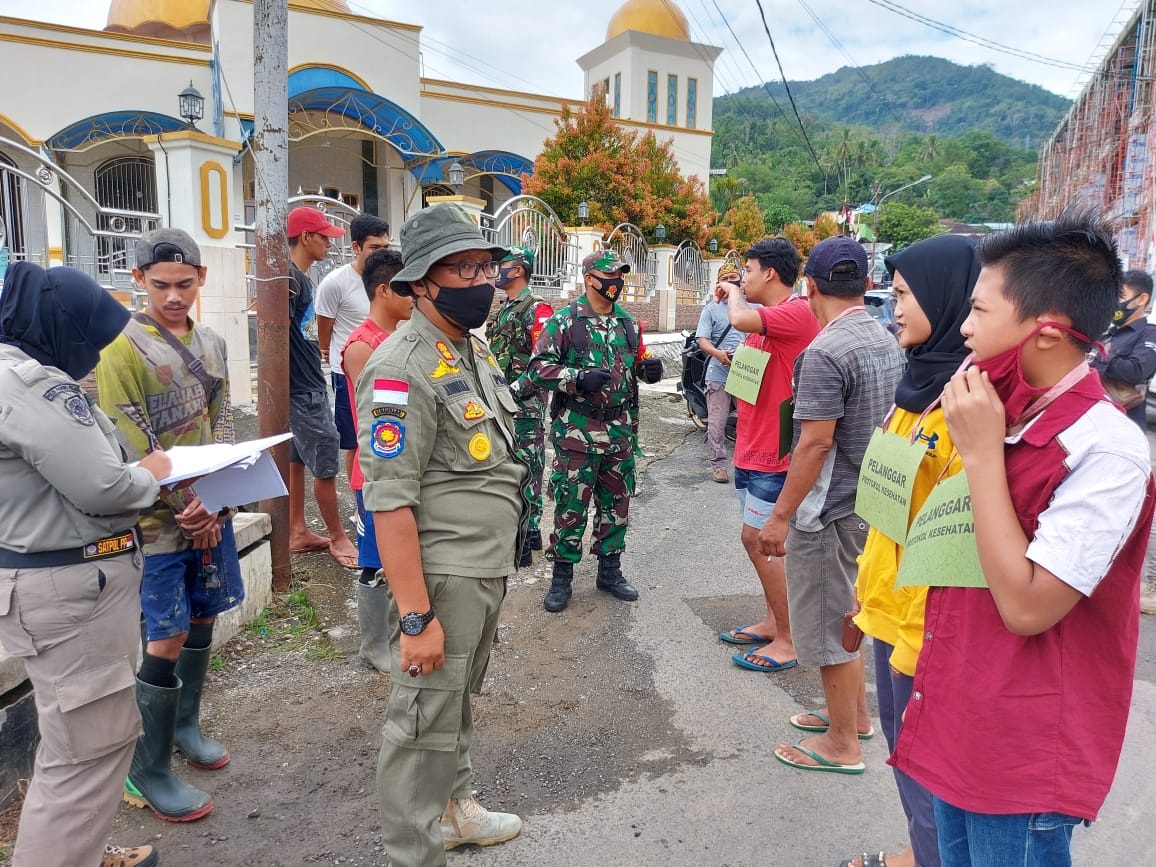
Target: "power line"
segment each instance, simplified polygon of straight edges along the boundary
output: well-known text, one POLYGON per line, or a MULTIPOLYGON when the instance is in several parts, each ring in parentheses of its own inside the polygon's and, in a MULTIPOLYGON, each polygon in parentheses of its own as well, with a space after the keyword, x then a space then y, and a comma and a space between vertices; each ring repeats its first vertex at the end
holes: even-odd
POLYGON ((864 83, 870 89, 874 90, 875 86, 856 61, 848 52, 840 41, 827 26, 823 20, 815 13, 805 0, 797 0, 802 7, 835 47, 849 63, 851 69, 864 83))
MULTIPOLYGON (((790 130, 794 131, 794 127, 785 111, 775 96, 764 76, 760 74, 749 54, 731 25, 725 14, 719 6, 717 0, 712 0, 712 3, 719 14, 735 42, 760 81, 763 88, 780 114, 787 123, 790 130)), ((820 172, 826 179, 826 173, 810 145, 809 141, 805 141, 805 130, 803 140, 820 172)))
POLYGON ((994 41, 917 13, 891 0, 868 0, 873 4, 913 21, 917 22, 943 33, 991 50, 1036 63, 1079 72, 1089 72, 1088 67, 1067 61, 1049 57, 994 41))
POLYGON ((763 26, 771 47, 787 96, 804 139, 813 159, 826 180, 826 174, 821 165, 808 136, 803 122, 792 94, 767 22, 761 0, 756 0, 763 26))

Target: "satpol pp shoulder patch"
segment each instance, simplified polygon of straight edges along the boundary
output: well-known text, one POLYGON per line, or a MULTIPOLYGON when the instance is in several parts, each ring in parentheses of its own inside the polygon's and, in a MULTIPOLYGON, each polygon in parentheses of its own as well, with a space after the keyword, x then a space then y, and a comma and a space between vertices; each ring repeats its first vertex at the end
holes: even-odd
POLYGON ((95 420, 91 411, 91 401, 78 384, 72 383, 60 383, 49 388, 43 395, 44 399, 51 402, 61 398, 64 407, 78 423, 88 426, 94 426, 95 420))
POLYGON ((380 419, 374 422, 371 432, 371 448, 374 455, 380 458, 391 459, 401 454, 404 448, 405 436, 405 427, 402 422, 389 419, 380 419))

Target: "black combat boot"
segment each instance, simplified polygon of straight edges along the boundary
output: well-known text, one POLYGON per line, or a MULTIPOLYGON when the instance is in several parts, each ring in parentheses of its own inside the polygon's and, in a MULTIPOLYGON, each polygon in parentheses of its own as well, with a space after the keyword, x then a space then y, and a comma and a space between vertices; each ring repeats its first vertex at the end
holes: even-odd
POLYGON ((626 580, 622 574, 620 566, 620 553, 605 555, 600 555, 596 585, 597 589, 607 592, 619 599, 625 601, 636 601, 639 597, 638 591, 626 580))
POLYGON ((532 565, 533 560, 532 555, 532 550, 528 534, 522 545, 518 561, 518 568, 524 568, 532 565))
POLYGON ((150 807, 159 819, 174 822, 192 821, 207 815, 213 808, 211 796, 174 776, 170 767, 181 688, 180 680, 173 688, 163 688, 144 683, 138 678, 136 682, 136 694, 144 731, 137 742, 125 786, 124 801, 136 807, 150 807))
POLYGON ((551 587, 544 600, 544 607, 547 612, 554 613, 563 611, 568 605, 572 592, 571 588, 573 577, 573 564, 562 560, 554 560, 551 587))
POLYGON ((530 549, 534 551, 539 551, 543 549, 543 545, 541 533, 539 529, 533 529, 528 532, 527 538, 530 549))

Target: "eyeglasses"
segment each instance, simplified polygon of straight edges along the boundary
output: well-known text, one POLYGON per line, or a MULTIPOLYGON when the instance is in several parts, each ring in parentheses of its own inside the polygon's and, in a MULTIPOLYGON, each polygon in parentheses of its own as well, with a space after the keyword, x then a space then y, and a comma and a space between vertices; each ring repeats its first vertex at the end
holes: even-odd
POLYGON ((496 278, 500 272, 500 261, 491 261, 482 263, 466 261, 460 262, 449 262, 439 263, 441 267, 455 269, 462 280, 474 280, 480 273, 491 279, 496 278))

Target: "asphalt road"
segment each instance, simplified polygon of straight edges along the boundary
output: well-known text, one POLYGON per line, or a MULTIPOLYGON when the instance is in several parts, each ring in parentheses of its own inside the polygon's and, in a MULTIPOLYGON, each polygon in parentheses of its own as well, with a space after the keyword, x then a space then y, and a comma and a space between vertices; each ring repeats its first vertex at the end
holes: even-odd
MULTIPOLYGON (((646 484, 632 511, 632 527, 624 565, 644 594, 627 617, 614 616, 628 649, 602 661, 601 677, 616 678, 618 672, 646 671, 670 716, 665 722, 694 761, 655 755, 654 771, 626 779, 618 788, 575 802, 557 802, 526 813, 522 837, 492 849, 463 851, 450 856, 453 865, 830 865, 861 851, 896 851, 904 844, 905 828, 881 736, 864 744, 868 773, 858 777, 803 772, 784 767, 773 758, 775 744, 799 736, 787 723, 789 715, 821 704, 817 671, 802 668, 772 675, 743 671, 729 661, 730 650, 717 640, 719 630, 757 619, 756 579, 737 541, 737 504, 732 487, 709 482, 698 435, 649 469, 646 484)), ((1077 864, 1136 865, 1156 850, 1156 825, 1148 816, 1156 797, 1156 658, 1156 617, 1146 616, 1142 625, 1140 659, 1127 738, 1116 783, 1099 822, 1074 834, 1077 864)), ((631 725, 633 696, 625 691, 617 719, 607 719, 608 730, 631 725)))

